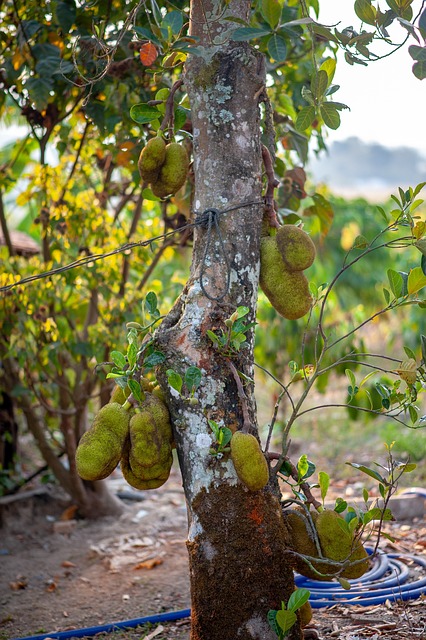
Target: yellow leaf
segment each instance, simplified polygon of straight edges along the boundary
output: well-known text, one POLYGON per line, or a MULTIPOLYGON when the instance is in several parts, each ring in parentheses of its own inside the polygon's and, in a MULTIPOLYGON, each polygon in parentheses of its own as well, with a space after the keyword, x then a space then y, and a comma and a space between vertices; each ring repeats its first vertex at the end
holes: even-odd
POLYGON ((416 380, 417 374, 417 364, 415 360, 410 358, 410 359, 401 362, 400 368, 395 370, 395 371, 400 377, 403 380, 408 384, 414 384, 416 380))
POLYGON ((423 272, 421 267, 416 267, 409 272, 407 286, 409 296, 410 295, 414 294, 421 290, 422 288, 426 286, 426 276, 423 272))
POLYGON ((424 221, 418 221, 415 225, 413 229, 413 235, 418 241, 425 234, 426 230, 426 222, 424 221))
POLYGON ((12 58, 12 65, 14 70, 18 70, 22 65, 25 61, 25 57, 24 57, 19 49, 17 49, 13 55, 12 58))

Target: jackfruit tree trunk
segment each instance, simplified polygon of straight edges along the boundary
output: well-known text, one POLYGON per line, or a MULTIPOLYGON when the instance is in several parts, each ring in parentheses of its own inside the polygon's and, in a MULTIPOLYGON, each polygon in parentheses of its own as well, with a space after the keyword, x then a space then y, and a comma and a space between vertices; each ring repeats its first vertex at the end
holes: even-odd
MULTIPOLYGON (((200 38, 198 46, 203 47, 203 56, 191 57, 186 67, 185 84, 191 104, 194 146, 195 195, 193 202, 195 211, 235 209, 219 215, 218 222, 223 244, 210 216, 210 225, 196 227, 191 275, 183 293, 157 332, 160 347, 167 354, 167 366, 183 374, 188 366, 199 366, 203 375, 196 407, 171 393, 163 376, 161 382, 168 395, 189 515, 188 549, 189 553, 192 602, 191 640, 271 640, 276 637, 267 623, 267 610, 280 608, 281 602, 288 599, 294 587, 290 557, 286 554, 287 532, 282 517, 276 487, 272 485, 260 491, 249 492, 237 479, 233 465, 228 455, 214 457, 209 451, 214 438, 207 421, 212 420, 233 430, 241 428, 249 416, 251 433, 257 434, 256 408, 251 384, 245 387, 247 402, 244 407, 228 361, 214 349, 206 330, 220 332, 224 321, 240 304, 250 308, 249 322, 255 319, 259 269, 259 244, 263 209, 262 205, 260 120, 259 101, 265 83, 263 58, 245 43, 230 42, 225 30, 234 25, 228 21, 214 22, 215 15, 223 13, 223 4, 195 1, 192 6, 192 33, 200 38), (228 264, 230 268, 229 292, 227 288, 228 264)), ((248 336, 248 347, 232 358, 233 367, 249 378, 253 378, 253 335, 251 331, 248 336)), ((247 20, 251 3, 232 0, 227 6, 228 13, 247 20)), ((303 635, 298 623, 288 637, 299 640, 303 635)))

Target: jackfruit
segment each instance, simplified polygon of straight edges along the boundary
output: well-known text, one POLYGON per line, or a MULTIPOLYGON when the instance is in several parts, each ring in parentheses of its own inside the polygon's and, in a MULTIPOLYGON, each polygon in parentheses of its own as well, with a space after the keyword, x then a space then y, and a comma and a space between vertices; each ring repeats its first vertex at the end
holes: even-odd
MULTIPOLYGON (((347 579, 354 579, 363 575, 369 568, 368 555, 360 540, 355 539, 350 532, 345 533, 336 520, 342 517, 335 511, 326 510, 318 514, 315 510, 311 514, 323 557, 338 562, 364 560, 366 561, 348 567, 338 575, 347 579)), ((284 512, 291 536, 291 548, 299 554, 319 558, 318 552, 309 521, 302 511, 293 509, 288 512, 284 512)), ((315 580, 324 581, 329 581, 331 577, 318 575, 300 558, 296 557, 294 561, 296 570, 302 575, 315 580)), ((316 570, 323 574, 333 574, 339 572, 339 568, 325 563, 319 560, 311 563, 316 570)))
POLYGON ((267 462, 258 441, 253 435, 239 431, 236 431, 233 435, 230 442, 231 456, 237 475, 241 482, 247 486, 251 491, 256 491, 265 487, 269 479, 269 471, 267 462))
POLYGON ((301 271, 292 272, 287 269, 282 258, 274 237, 263 237, 260 243, 260 286, 272 305, 284 318, 294 320, 302 317, 309 312, 312 302, 312 298, 309 290, 308 281, 301 271))
POLYGON ((166 144, 164 140, 161 136, 157 136, 150 139, 142 150, 138 162, 138 167, 142 180, 148 182, 152 182, 157 180, 161 169, 164 163, 166 155, 166 144))
POLYGON ((342 517, 333 510, 325 510, 319 514, 315 524, 317 531, 322 551, 324 556, 332 560, 342 562, 348 559, 352 562, 359 560, 365 560, 358 564, 349 566, 340 574, 342 578, 351 579, 359 578, 368 570, 369 566, 368 555, 360 540, 354 538, 350 532, 345 532, 338 523, 338 519, 342 517))
POLYGON ((128 455, 129 451, 127 446, 124 451, 120 461, 120 467, 124 477, 128 484, 137 489, 142 490, 156 489, 164 484, 169 477, 170 469, 166 467, 160 471, 160 473, 155 478, 147 478, 144 476, 140 476, 134 472, 129 463, 128 455))
POLYGON ((308 600, 307 602, 302 605, 299 610, 300 620, 301 626, 304 627, 308 625, 311 622, 313 615, 311 606, 308 600))
POLYGON ((123 390, 120 386, 116 385, 113 390, 110 399, 110 403, 118 403, 121 405, 123 405, 127 398, 130 394, 130 389, 131 388, 127 387, 123 390))
POLYGON ((81 478, 92 481, 101 480, 109 476, 119 463, 128 434, 129 428, 130 415, 119 403, 113 402, 102 407, 95 417, 92 427, 84 433, 78 444, 75 457, 77 471, 81 478))
MULTIPOLYGON (((318 553, 310 523, 306 516, 303 508, 299 509, 293 509, 284 511, 284 516, 290 533, 291 541, 291 548, 299 554, 314 557, 318 557, 318 553)), ((300 574, 313 579, 320 580, 329 580, 329 578, 322 578, 309 568, 309 565, 296 555, 293 560, 295 568, 300 574)), ((312 512, 311 515, 314 520, 317 516, 317 512, 312 512)))
POLYGON ((309 235, 299 227, 292 225, 284 225, 279 228, 275 237, 278 248, 286 268, 290 271, 302 271, 308 268, 313 264, 316 254, 315 246, 309 235))
POLYGON ((173 195, 182 187, 186 180, 189 168, 189 160, 188 155, 184 147, 178 143, 169 143, 166 147, 164 164, 163 162, 157 179, 152 181, 151 188, 154 194, 159 197, 163 198, 169 195, 173 195))

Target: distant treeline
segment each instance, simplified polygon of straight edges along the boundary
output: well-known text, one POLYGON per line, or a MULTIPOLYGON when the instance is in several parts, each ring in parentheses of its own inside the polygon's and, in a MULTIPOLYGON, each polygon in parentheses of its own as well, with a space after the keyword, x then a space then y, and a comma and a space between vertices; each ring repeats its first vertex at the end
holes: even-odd
POLYGON ((314 177, 315 181, 324 181, 330 186, 347 188, 358 187, 362 184, 394 188, 398 186, 406 187, 415 185, 426 180, 426 157, 413 148, 407 147, 388 148, 376 143, 365 143, 355 136, 343 141, 337 141, 331 144, 326 154, 321 154, 319 158, 313 158, 309 166, 310 171, 314 177))

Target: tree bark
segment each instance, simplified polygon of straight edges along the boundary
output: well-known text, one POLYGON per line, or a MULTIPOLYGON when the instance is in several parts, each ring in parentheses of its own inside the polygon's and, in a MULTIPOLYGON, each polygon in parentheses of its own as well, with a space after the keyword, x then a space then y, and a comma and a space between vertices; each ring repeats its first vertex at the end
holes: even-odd
MULTIPOLYGON (((288 536, 281 512, 277 487, 273 482, 261 491, 251 492, 239 482, 229 455, 212 456, 209 449, 215 440, 208 424, 209 418, 234 431, 244 426, 244 414, 249 416, 251 433, 257 434, 256 409, 252 384, 245 385, 247 402, 243 412, 242 399, 226 358, 214 349, 206 330, 218 332, 225 328, 224 321, 240 305, 250 307, 248 322, 255 321, 259 270, 259 245, 263 214, 262 195, 261 139, 259 101, 265 83, 263 57, 244 43, 223 42, 223 22, 205 21, 206 14, 214 17, 214 5, 192 4, 192 33, 200 38, 204 56, 191 57, 186 67, 185 84, 191 104, 194 143, 195 211, 237 209, 219 215, 218 221, 223 248, 215 227, 196 226, 191 274, 183 293, 156 333, 158 343, 167 356, 167 366, 183 374, 188 366, 198 366, 204 375, 196 395, 200 404, 194 406, 176 395, 168 386, 164 373, 159 373, 159 379, 166 393, 175 429, 176 443, 188 509, 189 525, 188 546, 190 569, 192 608, 191 640, 269 640, 276 637, 267 623, 268 609, 280 609, 282 600, 287 601, 294 588, 293 572, 289 556, 285 552, 288 536), (230 268, 229 292, 227 292, 228 264, 230 268)), ((235 369, 253 379, 253 332, 249 330, 246 348, 232 358, 235 369)), ((230 1, 228 11, 244 19, 248 16, 251 3, 230 1)), ((304 636, 298 623, 292 630, 289 639, 298 640, 304 636)))

